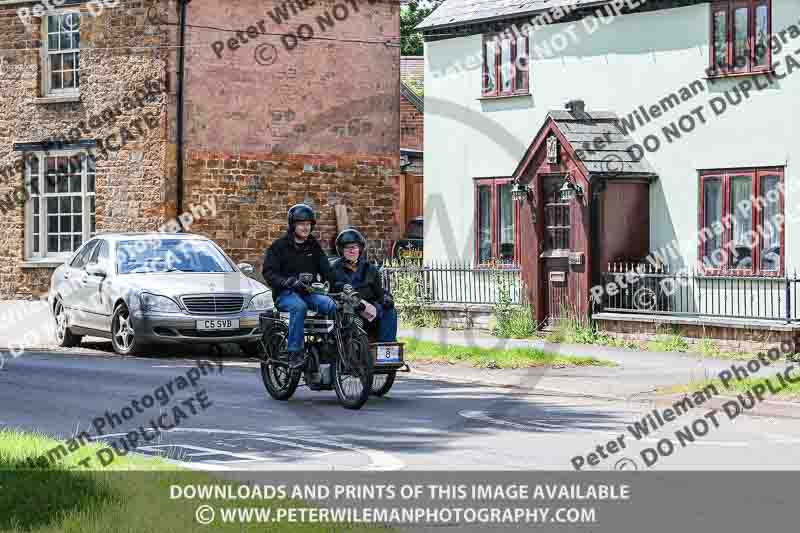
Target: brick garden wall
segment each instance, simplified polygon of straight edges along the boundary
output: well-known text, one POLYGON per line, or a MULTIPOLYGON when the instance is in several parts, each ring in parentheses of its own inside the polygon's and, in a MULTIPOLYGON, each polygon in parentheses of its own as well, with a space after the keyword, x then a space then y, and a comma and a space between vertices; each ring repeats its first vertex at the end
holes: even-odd
POLYGON ((680 324, 671 324, 640 321, 614 320, 604 320, 596 320, 598 331, 610 334, 615 337, 640 342, 645 342, 666 334, 676 334, 682 337, 690 346, 690 350, 696 349, 696 345, 704 340, 708 340, 723 351, 744 352, 756 352, 778 346, 783 342, 793 342, 798 332, 790 329, 776 326, 774 330, 752 327, 727 327, 712 325, 680 324))
MULTIPOLYGON (((174 61, 169 58, 175 52, 165 47, 175 32, 171 26, 155 26, 147 21, 147 7, 161 4, 163 12, 171 2, 122 0, 118 8, 106 10, 97 17, 89 15, 85 6, 81 7, 81 76, 80 101, 71 103, 40 103, 35 100, 41 95, 40 68, 40 19, 34 17, 28 27, 17 17, 16 6, 0 6, 0 166, 12 165, 21 156, 12 152, 14 143, 43 141, 65 135, 79 124, 111 105, 119 104, 126 95, 132 97, 147 79, 161 80, 169 93, 172 89, 167 74, 174 61)), ((174 147, 168 140, 167 115, 174 100, 170 93, 149 100, 143 109, 120 111, 114 123, 85 128, 79 139, 102 139, 126 126, 134 135, 122 149, 97 165, 96 202, 96 223, 98 232, 112 231, 155 230, 173 213, 175 201, 169 195, 174 189, 174 147), (130 124, 145 113, 157 117, 156 123, 144 127, 141 134, 130 124)), ((4 229, 0 238, 0 297, 27 297, 47 291, 52 268, 27 268, 22 266, 24 239, 24 209, 18 204, 14 210, 0 214, 0 222, 4 229)), ((23 178, 20 172, 0 181, 0 197, 22 186, 23 178)))

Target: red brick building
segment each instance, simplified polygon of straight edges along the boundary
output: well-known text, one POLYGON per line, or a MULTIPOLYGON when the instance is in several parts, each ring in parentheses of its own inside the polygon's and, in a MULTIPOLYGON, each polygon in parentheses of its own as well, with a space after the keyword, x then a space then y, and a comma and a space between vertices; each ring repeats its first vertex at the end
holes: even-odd
POLYGON ((382 0, 280 2, 269 0, 243 0, 233 3, 204 0, 121 0, 116 7, 96 11, 84 2, 68 2, 36 17, 35 1, 0 3, 0 217, 3 223, 0 297, 25 297, 46 291, 52 269, 94 233, 156 230, 173 217, 213 198, 217 214, 194 220, 190 230, 214 238, 235 260, 252 262, 259 272, 263 250, 284 231, 287 207, 304 200, 319 210, 318 235, 327 246, 337 232, 336 206, 344 206, 349 223, 363 229, 375 247, 387 247, 400 226, 399 2, 382 0))
POLYGON ((402 56, 400 64, 400 76, 401 80, 400 95, 400 142, 402 163, 401 186, 402 201, 401 206, 401 220, 405 223, 416 216, 422 216, 423 182, 424 96, 424 57, 419 56, 402 56))

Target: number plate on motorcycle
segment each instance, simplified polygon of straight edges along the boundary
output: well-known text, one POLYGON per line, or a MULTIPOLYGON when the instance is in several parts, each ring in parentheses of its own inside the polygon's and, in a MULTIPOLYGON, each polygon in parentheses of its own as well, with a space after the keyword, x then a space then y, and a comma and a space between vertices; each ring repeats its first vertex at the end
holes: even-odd
POLYGON ((376 363, 400 363, 401 361, 400 354, 401 346, 397 345, 380 345, 376 347, 376 363))
POLYGON ((196 326, 197 330, 224 330, 239 329, 239 319, 208 319, 206 320, 196 320, 196 326))

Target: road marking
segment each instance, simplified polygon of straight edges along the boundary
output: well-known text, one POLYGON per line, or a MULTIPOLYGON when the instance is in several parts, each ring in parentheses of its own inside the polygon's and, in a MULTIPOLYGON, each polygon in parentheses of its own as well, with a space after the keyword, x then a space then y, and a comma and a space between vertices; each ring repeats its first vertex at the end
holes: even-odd
MULTIPOLYGON (((343 449, 363 454, 369 458, 370 464, 362 470, 375 471, 382 471, 399 470, 405 468, 405 463, 401 460, 381 450, 377 450, 361 446, 327 440, 314 437, 314 442, 336 448, 343 449)), ((199 428, 176 428, 171 431, 178 432, 193 432, 209 434, 222 433, 220 434, 238 435, 284 439, 307 441, 312 439, 301 437, 296 437, 259 432, 239 430, 230 430, 199 428)), ((269 462, 269 458, 259 458, 260 461, 269 462)), ((360 470, 356 468, 350 470, 360 470)))
POLYGON ((246 459, 249 461, 260 461, 266 459, 262 457, 252 455, 215 449, 192 445, 174 443, 176 444, 160 445, 141 447, 138 449, 146 449, 152 451, 157 451, 162 448, 175 448, 179 447, 191 450, 196 450, 202 452, 208 452, 213 455, 220 455, 234 457, 240 459, 246 459))
POLYGON ((244 438, 232 439, 235 440, 252 440, 268 442, 284 445, 285 446, 319 452, 328 452, 329 450, 312 446, 304 445, 292 442, 286 442, 285 440, 281 440, 273 438, 265 437, 242 437, 244 438))

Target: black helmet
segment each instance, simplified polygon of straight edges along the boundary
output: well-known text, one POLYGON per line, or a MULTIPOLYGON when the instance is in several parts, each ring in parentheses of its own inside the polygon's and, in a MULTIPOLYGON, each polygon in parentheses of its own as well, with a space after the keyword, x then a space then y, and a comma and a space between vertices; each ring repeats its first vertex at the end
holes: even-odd
POLYGON ((311 228, 312 232, 316 223, 316 215, 313 209, 309 205, 302 203, 296 204, 289 209, 288 214, 288 223, 290 232, 294 231, 295 223, 308 221, 311 222, 311 228))
POLYGON ((353 244, 357 244, 360 246, 362 255, 367 245, 366 240, 361 233, 354 229, 350 228, 351 229, 346 229, 339 233, 335 242, 335 247, 338 255, 343 257, 343 251, 344 247, 353 244))

